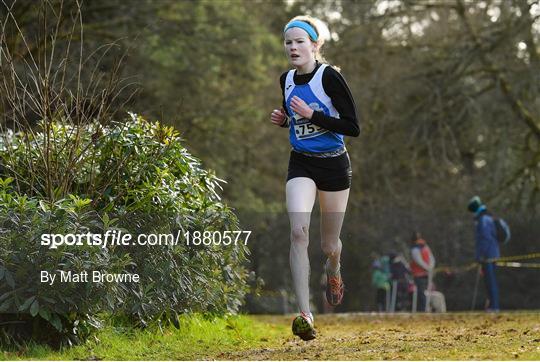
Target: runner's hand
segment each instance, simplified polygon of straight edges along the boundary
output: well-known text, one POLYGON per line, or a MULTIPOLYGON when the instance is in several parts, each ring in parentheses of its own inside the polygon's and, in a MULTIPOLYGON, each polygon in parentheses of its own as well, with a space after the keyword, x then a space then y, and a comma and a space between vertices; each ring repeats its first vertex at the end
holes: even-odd
POLYGON ((302 99, 297 96, 293 96, 292 100, 291 101, 290 106, 293 111, 298 114, 304 118, 311 119, 314 112, 302 99))
POLYGON ((274 109, 271 114, 271 122, 276 125, 281 126, 283 125, 286 120, 286 116, 284 111, 282 107, 281 109, 274 109))

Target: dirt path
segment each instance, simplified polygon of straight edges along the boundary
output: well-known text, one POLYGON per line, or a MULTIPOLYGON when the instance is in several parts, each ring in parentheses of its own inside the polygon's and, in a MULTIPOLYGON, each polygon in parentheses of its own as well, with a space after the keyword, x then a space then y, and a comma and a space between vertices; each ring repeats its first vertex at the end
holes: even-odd
MULTIPOLYGON (((268 346, 252 350, 246 350, 230 353, 223 353, 213 357, 218 359, 281 360, 374 360, 424 360, 428 359, 479 360, 483 359, 498 360, 530 359, 540 360, 540 313, 511 313, 489 314, 471 313, 428 315, 415 314, 391 315, 345 314, 316 316, 317 339, 306 343, 288 334, 268 342, 268 346)), ((272 328, 290 324, 292 316, 260 316, 255 318, 272 328)))

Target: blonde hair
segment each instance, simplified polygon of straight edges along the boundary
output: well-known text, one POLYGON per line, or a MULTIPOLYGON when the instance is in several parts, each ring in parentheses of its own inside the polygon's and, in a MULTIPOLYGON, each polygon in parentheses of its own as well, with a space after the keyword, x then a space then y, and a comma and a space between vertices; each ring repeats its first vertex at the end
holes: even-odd
POLYGON ((317 44, 317 50, 315 53, 315 59, 322 63, 327 63, 326 59, 322 55, 321 49, 326 39, 330 39, 330 34, 327 25, 321 20, 308 15, 299 15, 291 19, 287 24, 288 24, 294 21, 302 21, 312 26, 315 30, 318 36, 317 41, 311 41, 317 44))

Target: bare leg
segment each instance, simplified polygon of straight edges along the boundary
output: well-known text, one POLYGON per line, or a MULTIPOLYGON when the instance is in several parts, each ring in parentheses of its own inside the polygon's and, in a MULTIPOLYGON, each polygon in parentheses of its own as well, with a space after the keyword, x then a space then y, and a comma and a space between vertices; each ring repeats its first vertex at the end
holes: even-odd
POLYGON ((342 244, 340 235, 349 195, 349 189, 334 192, 326 191, 319 191, 319 198, 321 210, 321 246, 323 251, 327 257, 327 267, 329 271, 339 272, 342 244))
POLYGON ((310 217, 316 196, 316 186, 312 179, 302 177, 298 177, 288 181, 286 187, 286 203, 290 221, 291 229, 290 263, 292 278, 297 300, 300 311, 310 315, 309 296, 309 276, 310 268, 308 254, 310 217))

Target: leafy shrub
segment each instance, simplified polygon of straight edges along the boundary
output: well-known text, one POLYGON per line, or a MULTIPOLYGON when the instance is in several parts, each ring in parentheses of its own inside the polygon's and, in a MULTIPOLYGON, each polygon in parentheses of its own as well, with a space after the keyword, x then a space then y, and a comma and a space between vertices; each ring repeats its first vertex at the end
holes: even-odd
POLYGON ((178 134, 173 128, 149 122, 134 114, 125 122, 103 126, 96 122, 81 126, 73 126, 60 122, 41 125, 41 133, 6 133, 0 139, 1 185, 0 196, 0 310, 3 322, 25 322, 23 332, 16 335, 58 341, 59 334, 75 342, 87 336, 93 327, 99 326, 98 313, 106 311, 130 315, 134 323, 143 324, 153 320, 175 318, 178 313, 195 311, 223 313, 237 311, 245 296, 247 272, 244 266, 248 251, 242 242, 235 246, 187 246, 181 241, 178 245, 132 246, 113 245, 102 247, 92 245, 48 247, 41 245, 42 234, 84 234, 88 232, 104 234, 107 230, 117 230, 132 234, 134 238, 141 233, 161 233, 174 235, 178 232, 239 230, 238 221, 234 213, 219 199, 220 180, 212 173, 202 168, 201 163, 184 148, 178 134), (110 273, 139 273, 141 282, 99 283, 56 283, 49 285, 39 282, 40 270, 81 272, 97 270, 110 273))

